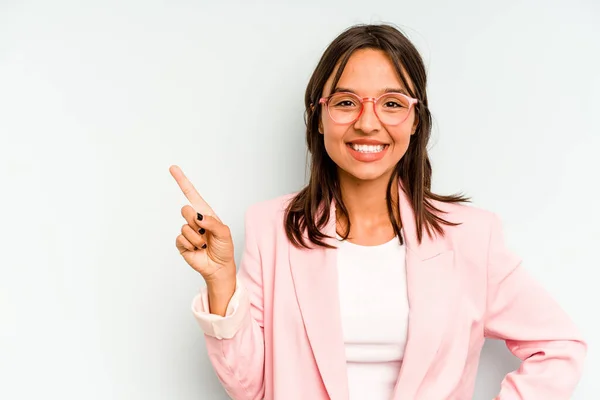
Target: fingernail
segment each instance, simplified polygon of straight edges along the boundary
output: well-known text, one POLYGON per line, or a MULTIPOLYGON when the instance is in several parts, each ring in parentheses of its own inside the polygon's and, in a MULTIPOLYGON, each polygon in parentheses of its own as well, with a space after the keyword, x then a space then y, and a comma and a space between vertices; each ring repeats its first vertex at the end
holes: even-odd
POLYGON ((199 213, 197 213, 197 219, 200 221, 204 220, 203 219, 203 215, 199 213))
POLYGON ((199 231, 199 232, 202 236, 205 232, 205 229, 204 228, 200 228, 199 231))
POLYGON ((207 248, 207 244, 206 243, 202 245, 202 249, 206 249, 207 248))

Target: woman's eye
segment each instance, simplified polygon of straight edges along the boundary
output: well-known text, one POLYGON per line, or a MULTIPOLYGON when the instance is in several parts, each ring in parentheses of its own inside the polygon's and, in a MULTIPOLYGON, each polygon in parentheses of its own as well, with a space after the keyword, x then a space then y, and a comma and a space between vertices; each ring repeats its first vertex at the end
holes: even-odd
POLYGON ((392 108, 397 108, 402 107, 404 106, 400 103, 392 101, 389 101, 385 103, 385 107, 392 108))
POLYGON ((334 105, 337 107, 350 107, 354 106, 354 103, 352 101, 348 100, 341 100, 343 101, 339 101, 334 105))

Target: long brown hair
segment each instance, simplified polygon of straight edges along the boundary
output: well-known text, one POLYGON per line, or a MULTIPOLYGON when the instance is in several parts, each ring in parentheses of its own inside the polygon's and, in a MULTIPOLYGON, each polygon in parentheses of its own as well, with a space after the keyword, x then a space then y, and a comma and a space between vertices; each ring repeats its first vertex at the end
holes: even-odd
POLYGON ((423 228, 431 235, 433 230, 444 236, 443 225, 457 225, 440 217, 442 211, 434 206, 432 200, 453 203, 470 201, 466 197, 459 195, 442 196, 431 192, 431 180, 432 170, 427 151, 427 146, 431 132, 432 120, 428 105, 426 89, 427 78, 424 63, 418 51, 405 35, 393 26, 387 24, 367 25, 360 24, 349 28, 343 32, 327 47, 309 81, 305 94, 306 140, 311 159, 309 184, 291 199, 287 207, 284 220, 287 237, 297 247, 311 248, 302 235, 307 234, 309 242, 317 246, 332 248, 324 241, 328 236, 321 231, 329 222, 332 200, 347 222, 346 231, 342 238, 347 239, 350 229, 350 220, 341 195, 336 165, 326 152, 323 136, 318 130, 322 110, 318 103, 326 82, 338 64, 340 64, 332 83, 332 90, 336 86, 351 55, 358 49, 376 49, 386 53, 394 65, 400 80, 410 96, 419 99, 415 111, 418 122, 415 133, 411 137, 408 149, 395 168, 387 186, 386 201, 391 223, 396 234, 402 244, 397 206, 392 198, 392 188, 397 177, 401 182, 403 188, 413 207, 418 241, 422 240, 423 228), (410 79, 413 89, 408 83, 410 79))

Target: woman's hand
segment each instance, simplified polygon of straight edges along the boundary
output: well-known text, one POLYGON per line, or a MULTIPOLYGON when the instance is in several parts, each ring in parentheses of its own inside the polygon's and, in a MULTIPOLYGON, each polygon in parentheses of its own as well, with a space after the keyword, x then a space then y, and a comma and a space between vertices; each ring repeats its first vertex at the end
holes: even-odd
POLYGON ((181 213, 187 223, 182 226, 181 233, 176 239, 176 246, 186 262, 195 270, 201 274, 208 286, 235 287, 235 281, 236 269, 234 259, 234 248, 230 230, 215 214, 212 209, 203 199, 179 167, 174 165, 169 170, 191 205, 186 205, 182 208, 181 213))

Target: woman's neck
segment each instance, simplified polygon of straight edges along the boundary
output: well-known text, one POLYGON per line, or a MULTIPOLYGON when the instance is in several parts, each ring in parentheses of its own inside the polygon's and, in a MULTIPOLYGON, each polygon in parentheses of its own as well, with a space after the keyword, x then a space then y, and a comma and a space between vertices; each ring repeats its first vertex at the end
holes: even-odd
MULTIPOLYGON (((384 243, 396 236, 391 223, 387 206, 386 194, 389 176, 370 181, 359 180, 340 174, 340 184, 342 199, 347 210, 351 226, 350 241, 360 244, 372 245, 384 243)), ((347 222, 338 210, 337 216, 337 232, 343 234, 346 230, 347 222)), ((397 178, 391 188, 393 204, 397 204, 398 194, 397 178)))

